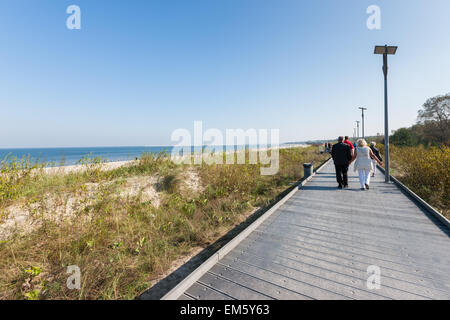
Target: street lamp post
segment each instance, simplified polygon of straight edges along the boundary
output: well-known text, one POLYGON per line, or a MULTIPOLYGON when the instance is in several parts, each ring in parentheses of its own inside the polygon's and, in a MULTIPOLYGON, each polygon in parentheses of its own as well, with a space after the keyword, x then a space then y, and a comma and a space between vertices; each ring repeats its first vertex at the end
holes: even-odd
POLYGON ((358 108, 362 110, 362 138, 365 139, 365 132, 364 127, 365 129, 364 120, 364 111, 368 109, 366 108, 360 107, 358 108))
POLYGON ((383 62, 384 84, 384 102, 385 106, 384 110, 385 114, 385 132, 384 136, 385 148, 385 182, 388 183, 390 182, 389 151, 389 137, 388 114, 388 101, 387 86, 388 64, 388 55, 395 55, 398 47, 396 46, 390 46, 384 45, 386 46, 375 46, 374 54, 383 54, 383 62))
POLYGON ((356 121, 357 125, 357 137, 359 140, 360 135, 359 137, 359 131, 360 133, 359 129, 359 125, 360 121, 356 121))

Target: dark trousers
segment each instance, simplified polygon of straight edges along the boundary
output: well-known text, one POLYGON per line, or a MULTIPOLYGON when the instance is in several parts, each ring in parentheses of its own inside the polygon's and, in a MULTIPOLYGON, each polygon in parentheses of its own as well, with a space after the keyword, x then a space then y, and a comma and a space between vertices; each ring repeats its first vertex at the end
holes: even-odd
POLYGON ((337 165, 335 164, 336 173, 336 177, 337 181, 340 186, 344 186, 348 185, 348 174, 347 176, 349 166, 347 165, 337 165))

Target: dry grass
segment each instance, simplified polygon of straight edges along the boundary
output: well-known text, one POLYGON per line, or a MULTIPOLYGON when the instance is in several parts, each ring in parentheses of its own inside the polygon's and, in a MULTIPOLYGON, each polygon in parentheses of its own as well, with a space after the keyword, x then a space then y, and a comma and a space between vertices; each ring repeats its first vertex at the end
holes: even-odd
POLYGON ((0 242, 0 299, 133 299, 170 270, 174 263, 196 250, 207 246, 244 219, 256 208, 268 204, 277 194, 302 177, 302 163, 313 161, 317 164, 326 160, 327 155, 319 155, 315 147, 280 150, 280 170, 275 176, 260 176, 259 165, 206 165, 198 166, 176 165, 164 155, 143 155, 137 163, 108 171, 101 170, 101 161, 97 159, 84 159, 86 171, 50 175, 27 161, 2 162, 0 176, 0 218, 4 224, 12 216, 11 208, 22 208, 31 229, 18 229, 0 242), (66 286, 66 268, 72 264, 81 267, 81 290, 69 290, 66 286))
MULTIPOLYGON (((425 148, 424 146, 420 145, 413 147, 398 147, 391 144, 390 149, 392 174, 396 177, 409 188, 427 202, 441 212, 445 216, 450 219, 450 198, 449 194, 450 186, 450 147, 446 146, 425 148)), ((382 145, 379 150, 385 150, 382 145)))

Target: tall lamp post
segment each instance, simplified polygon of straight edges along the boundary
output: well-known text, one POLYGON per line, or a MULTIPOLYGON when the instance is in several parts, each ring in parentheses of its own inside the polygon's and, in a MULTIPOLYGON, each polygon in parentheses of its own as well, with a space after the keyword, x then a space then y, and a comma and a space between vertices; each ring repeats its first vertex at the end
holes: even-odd
POLYGON ((386 46, 375 46, 374 54, 378 54, 383 55, 383 62, 384 84, 384 102, 385 106, 384 110, 385 116, 385 132, 384 136, 385 148, 385 182, 388 183, 390 182, 389 149, 389 137, 388 114, 388 101, 387 86, 388 64, 388 55, 395 55, 398 47, 396 46, 390 46, 384 45, 386 46))
POLYGON ((359 135, 359 125, 360 121, 355 121, 357 124, 357 138, 358 140, 360 136, 359 135))
POLYGON ((366 108, 360 107, 358 108, 362 110, 362 138, 365 139, 364 123, 364 111, 368 109, 366 108))

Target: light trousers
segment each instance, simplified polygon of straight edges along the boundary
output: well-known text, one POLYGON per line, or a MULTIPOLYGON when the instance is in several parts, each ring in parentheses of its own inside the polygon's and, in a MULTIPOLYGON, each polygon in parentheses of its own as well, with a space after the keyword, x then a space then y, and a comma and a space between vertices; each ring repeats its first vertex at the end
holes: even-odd
POLYGON ((372 159, 373 169, 373 173, 372 171, 373 176, 375 176, 377 167, 377 163, 376 160, 372 159))
POLYGON ((370 175, 371 171, 369 170, 358 170, 360 183, 361 184, 361 188, 365 188, 365 184, 369 185, 370 183, 370 175))

